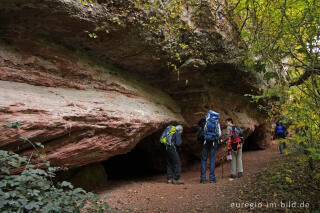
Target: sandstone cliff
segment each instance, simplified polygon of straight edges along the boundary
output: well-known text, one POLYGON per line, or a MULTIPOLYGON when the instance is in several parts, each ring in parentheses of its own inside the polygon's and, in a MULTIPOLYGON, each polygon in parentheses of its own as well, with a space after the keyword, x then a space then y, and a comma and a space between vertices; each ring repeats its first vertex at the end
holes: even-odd
MULTIPOLYGON (((113 156, 128 153, 141 141, 145 155, 150 159, 149 164, 156 163, 163 157, 160 152, 152 153, 153 146, 160 150, 157 138, 165 126, 171 123, 181 123, 185 125, 184 142, 182 149, 183 164, 192 163, 192 159, 197 158, 199 149, 195 139, 198 121, 209 108, 222 114, 222 127, 225 128, 224 119, 232 116, 237 124, 243 128, 250 144, 258 148, 265 148, 268 144, 268 126, 264 120, 264 116, 242 95, 256 90, 259 82, 253 75, 238 68, 236 34, 226 17, 221 17, 212 23, 207 20, 199 20, 191 24, 195 25, 195 35, 199 40, 198 47, 209 45, 214 56, 208 62, 199 58, 184 57, 179 67, 179 74, 171 71, 167 64, 170 60, 168 42, 159 43, 161 36, 143 31, 143 21, 146 17, 146 11, 132 8, 126 15, 120 15, 119 8, 130 5, 134 6, 132 1, 120 1, 82 5, 77 0, 1 0, 0 8, 0 122, 19 122, 22 128, 0 130, 0 148, 30 155, 33 150, 32 145, 21 139, 21 135, 28 137, 33 142, 39 141, 45 145, 43 156, 55 165, 71 168, 104 161, 113 156), (97 38, 92 40, 85 31, 92 31, 102 25, 107 25, 109 32, 107 36, 103 29, 96 30, 97 38)), ((207 15, 214 16, 209 10, 207 15)))

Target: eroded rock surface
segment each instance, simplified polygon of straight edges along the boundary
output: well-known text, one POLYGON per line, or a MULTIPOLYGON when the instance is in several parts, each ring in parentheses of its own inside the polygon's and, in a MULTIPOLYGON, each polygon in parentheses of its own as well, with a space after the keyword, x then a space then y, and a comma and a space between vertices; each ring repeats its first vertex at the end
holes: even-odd
MULTIPOLYGON (((77 0, 3 0, 0 4, 0 122, 20 122, 21 129, 11 129, 7 128, 0 130, 0 148, 30 155, 34 152, 32 144, 21 139, 21 135, 27 137, 33 142, 42 142, 45 146, 42 157, 51 161, 55 165, 72 168, 103 161, 111 157, 129 152, 141 141, 146 144, 156 143, 156 138, 166 125, 173 123, 181 123, 185 125, 184 144, 181 151, 183 164, 192 163, 194 158, 199 158, 200 147, 196 142, 197 123, 207 110, 212 109, 222 114, 222 128, 226 128, 224 120, 231 116, 239 126, 243 128, 246 136, 256 133, 257 137, 251 140, 259 149, 268 146, 268 126, 265 122, 264 117, 243 95, 255 90, 259 82, 253 75, 238 68, 236 60, 230 56, 237 55, 236 38, 234 31, 224 17, 219 17, 211 26, 208 20, 196 20, 195 24, 186 14, 185 21, 196 27, 196 36, 203 38, 207 37, 209 43, 203 43, 199 38, 199 46, 211 45, 216 57, 211 64, 197 58, 185 58, 179 69, 179 73, 170 71, 167 65, 169 60, 167 43, 157 44, 141 31, 145 11, 133 10, 126 16, 120 16, 118 9, 122 6, 132 5, 132 1, 120 1, 82 6, 77 0), (107 20, 110 33, 106 36, 104 30, 97 30, 98 39, 91 39, 85 31, 94 29, 107 20), (110 24, 110 19, 115 20, 121 20, 121 24, 110 24)), ((150 157, 150 164, 157 166, 163 157, 160 152, 152 153, 153 145, 144 148, 150 157)), ((219 151, 218 162, 225 153, 219 151)), ((206 11, 209 15, 214 13, 206 11)))
POLYGON ((160 91, 148 87, 138 82, 134 87, 108 74, 106 69, 88 65, 78 61, 67 61, 70 65, 69 70, 59 70, 58 56, 55 63, 50 63, 48 59, 40 59, 36 56, 19 53, 6 52, 2 49, 0 76, 4 80, 0 81, 1 94, 0 98, 1 116, 1 121, 13 122, 18 121, 21 126, 21 130, 2 130, 0 148, 19 152, 23 152, 33 148, 31 144, 19 138, 21 134, 34 142, 40 141, 45 145, 46 157, 56 165, 62 165, 70 167, 80 166, 90 163, 97 162, 107 159, 111 156, 124 153, 133 148, 140 140, 156 131, 164 125, 173 122, 184 122, 179 110, 180 110, 170 98, 160 91), (61 71, 61 76, 53 75, 42 70, 47 70, 50 65, 51 70, 61 71), (24 83, 13 81, 20 81, 24 83))

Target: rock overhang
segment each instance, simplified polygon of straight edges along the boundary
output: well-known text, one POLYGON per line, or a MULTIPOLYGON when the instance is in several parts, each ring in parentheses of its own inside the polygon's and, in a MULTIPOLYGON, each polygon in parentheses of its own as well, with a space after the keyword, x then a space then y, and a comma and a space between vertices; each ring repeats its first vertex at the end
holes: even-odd
MULTIPOLYGON (((103 23, 104 19, 115 15, 116 6, 108 8, 103 3, 83 6, 78 1, 64 0, 34 0, 30 1, 4 0, 0 6, 0 36, 2 49, 0 53, 0 76, 1 84, 8 94, 17 92, 16 97, 5 97, 2 102, 1 121, 14 121, 19 120, 23 122, 21 133, 26 133, 30 138, 47 143, 47 157, 56 164, 74 167, 105 160, 112 156, 125 153, 131 150, 139 141, 171 123, 182 123, 187 126, 184 138, 186 146, 190 152, 195 152, 194 135, 198 120, 209 108, 222 112, 222 117, 234 117, 236 122, 250 134, 261 124, 265 123, 263 114, 258 112, 243 95, 256 87, 255 77, 237 68, 237 61, 224 54, 229 51, 236 51, 236 47, 226 40, 232 41, 234 36, 231 30, 213 32, 199 29, 197 35, 201 37, 210 36, 217 38, 218 46, 214 48, 219 56, 215 64, 209 64, 197 58, 186 59, 180 67, 180 72, 171 72, 167 66, 168 58, 165 49, 149 41, 138 31, 142 29, 139 21, 144 12, 134 11, 125 23, 110 25, 110 35, 98 30, 98 39, 91 39, 85 31, 94 29, 103 23), (41 91, 48 94, 42 96, 55 97, 48 99, 41 99, 41 91), (238 79, 237 84, 233 84, 234 79, 238 79), (31 97, 36 97, 34 101, 30 101, 31 97), (56 118, 56 122, 47 122, 56 118)), ((11 141, 7 149, 17 150, 17 144, 21 153, 29 153, 29 145, 23 144, 28 148, 21 148, 18 135, 5 136, 3 140, 11 141)))

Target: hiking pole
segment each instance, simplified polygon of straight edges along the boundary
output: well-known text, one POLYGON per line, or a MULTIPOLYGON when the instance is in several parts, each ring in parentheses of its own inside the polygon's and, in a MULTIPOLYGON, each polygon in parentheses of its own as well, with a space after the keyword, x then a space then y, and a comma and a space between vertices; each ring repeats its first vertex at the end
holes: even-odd
POLYGON ((225 151, 227 150, 223 149, 223 153, 222 164, 222 180, 223 178, 224 171, 223 168, 224 161, 226 158, 225 151))
MULTIPOLYGON (((221 179, 223 179, 223 172, 224 174, 223 168, 224 158, 224 154, 223 155, 222 160, 222 168, 221 172, 222 170, 222 175, 221 179)), ((222 144, 222 140, 220 140, 221 145, 222 144)), ((226 150, 223 149, 223 153, 225 152, 224 151, 226 150)))
POLYGON ((222 180, 223 178, 223 164, 224 158, 222 158, 222 180))

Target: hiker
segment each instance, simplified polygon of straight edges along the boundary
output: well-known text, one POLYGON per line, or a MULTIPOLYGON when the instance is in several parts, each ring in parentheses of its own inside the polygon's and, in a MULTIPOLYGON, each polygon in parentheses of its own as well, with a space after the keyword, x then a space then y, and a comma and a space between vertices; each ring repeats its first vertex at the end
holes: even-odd
MULTIPOLYGON (((280 121, 279 120, 276 124, 275 131, 275 138, 278 139, 285 139, 287 134, 287 129, 285 125, 280 121)), ((279 145, 279 148, 280 154, 283 154, 283 149, 287 147, 286 146, 285 142, 281 142, 279 145)))
POLYGON ((181 135, 183 131, 183 129, 182 125, 173 126, 171 125, 166 128, 161 137, 160 141, 164 146, 166 156, 167 168, 167 183, 170 184, 184 184, 184 182, 180 179, 181 173, 181 163, 179 158, 178 147, 181 146, 182 142, 181 135))
POLYGON ((242 130, 238 127, 233 124, 233 122, 232 118, 228 118, 227 120, 226 118, 227 126, 227 132, 226 139, 228 146, 228 160, 231 160, 231 173, 230 178, 236 178, 236 170, 238 167, 238 178, 241 178, 243 175, 242 155, 243 141, 243 137, 242 130))
POLYGON ((205 182, 206 184, 206 172, 208 155, 209 155, 210 169, 209 177, 210 183, 216 183, 215 170, 216 153, 218 144, 218 141, 221 136, 221 132, 220 125, 218 121, 220 117, 220 114, 215 112, 211 110, 209 110, 206 116, 206 118, 202 118, 199 122, 198 124, 200 128, 197 135, 198 141, 202 146, 201 153, 201 168, 200 183, 204 184, 205 182))

